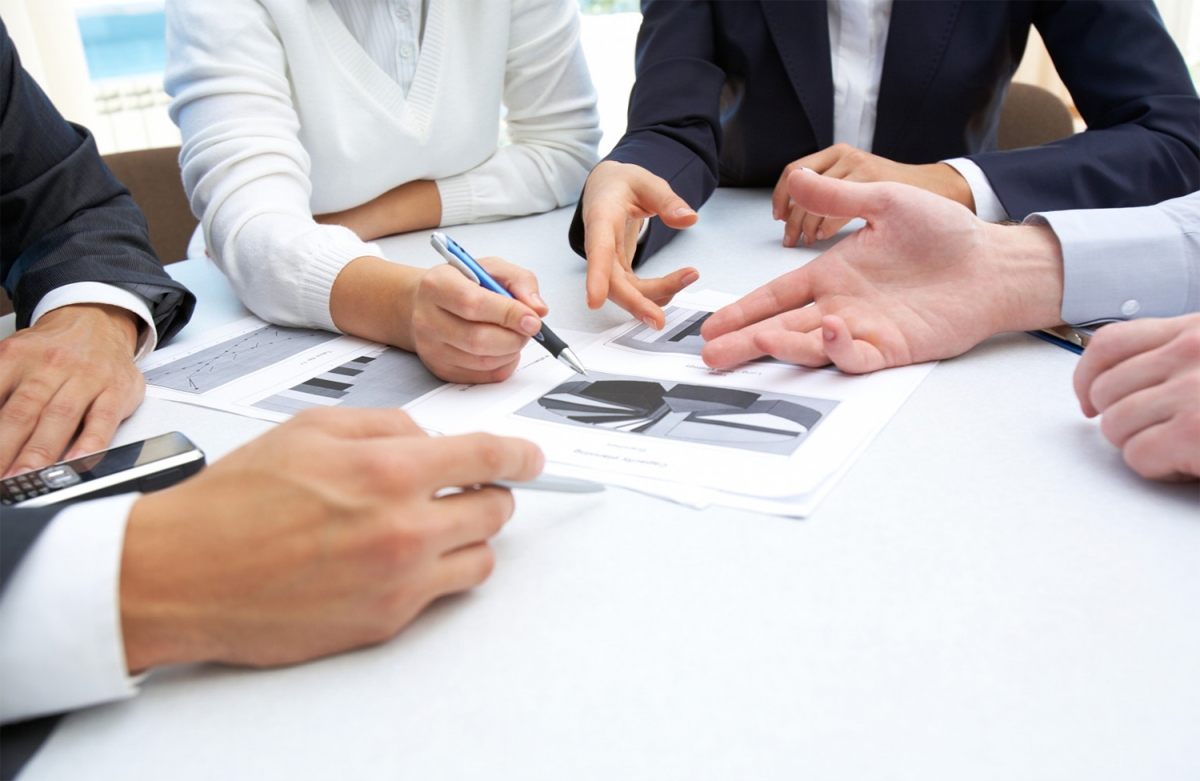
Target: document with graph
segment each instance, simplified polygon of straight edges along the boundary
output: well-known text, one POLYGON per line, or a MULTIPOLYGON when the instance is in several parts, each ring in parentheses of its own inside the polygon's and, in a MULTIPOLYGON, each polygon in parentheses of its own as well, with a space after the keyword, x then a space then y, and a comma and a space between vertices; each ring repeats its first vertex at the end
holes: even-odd
POLYGON ((332 332, 275 326, 249 316, 206 334, 204 340, 160 349, 143 367, 149 395, 228 411, 272 421, 282 421, 307 408, 334 406, 382 408, 408 406, 449 386, 428 371, 417 356, 399 349, 332 332))
POLYGON ((590 374, 580 378, 552 362, 539 363, 509 380, 505 399, 478 416, 457 425, 462 430, 480 429, 532 439, 546 451, 549 471, 621 485, 696 506, 721 504, 801 517, 810 512, 934 367, 934 363, 858 376, 846 375, 833 368, 809 369, 766 359, 723 370, 712 370, 701 362, 700 326, 710 313, 735 297, 710 292, 679 297, 666 311, 668 324, 658 332, 632 320, 601 335, 578 353, 590 374))

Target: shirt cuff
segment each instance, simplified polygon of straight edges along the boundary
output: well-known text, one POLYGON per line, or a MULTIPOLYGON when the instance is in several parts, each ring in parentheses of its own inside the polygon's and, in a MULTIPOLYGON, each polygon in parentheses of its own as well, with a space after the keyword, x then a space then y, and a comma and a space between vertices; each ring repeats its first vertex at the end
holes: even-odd
POLYGON ((95 282, 79 282, 69 284, 53 289, 40 300, 32 315, 30 325, 34 325, 47 312, 66 306, 82 304, 102 304, 122 308, 136 315, 143 322, 138 329, 138 336, 134 359, 135 363, 139 363, 151 354, 157 346, 157 331, 148 300, 141 296, 113 285, 95 282))
POLYGON ((975 212, 978 217, 986 222, 997 223, 1010 219, 1009 215, 999 200, 986 175, 977 164, 965 157, 941 161, 954 168, 963 176, 971 190, 975 205, 975 212))
POLYGON ((0 673, 4 686, 0 702, 0 723, 19 720, 134 696, 138 680, 127 675, 119 606, 119 577, 124 535, 130 509, 140 495, 130 494, 71 505, 53 518, 16 567, 0 599, 0 673))
POLYGON ((1171 317, 1185 313, 1189 278, 1184 241, 1180 228, 1161 212, 1151 208, 1121 208, 1097 210, 1077 210, 1031 214, 1024 223, 1047 225, 1055 232, 1062 248, 1064 276, 1062 318, 1067 324, 1078 325, 1139 317, 1171 317))

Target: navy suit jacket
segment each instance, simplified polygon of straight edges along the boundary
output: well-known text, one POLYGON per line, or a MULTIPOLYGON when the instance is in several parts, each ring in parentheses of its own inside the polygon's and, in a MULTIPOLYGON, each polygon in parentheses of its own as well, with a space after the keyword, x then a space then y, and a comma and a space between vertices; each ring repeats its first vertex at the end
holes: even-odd
MULTIPOLYGON (((873 153, 901 163, 924 164, 966 155, 981 167, 1010 217, 1021 219, 1034 211, 1148 205, 1200 189, 1200 104, 1183 59, 1162 24, 1152 0, 1007 0, 894 0, 879 92, 873 153), (996 142, 1000 110, 1009 82, 1023 54, 1031 25, 1038 29, 1089 130, 1044 147, 998 152, 996 142)), ((676 193, 698 210, 717 186, 774 187, 786 164, 833 144, 833 91, 826 3, 820 0, 643 0, 643 21, 637 40, 636 82, 630 96, 627 133, 606 159, 637 164, 666 179, 676 193)), ((637 261, 646 259, 676 233, 654 218, 637 261)), ((580 204, 569 232, 573 249, 584 255, 580 204)))
POLYGON ((76 282, 101 282, 128 290, 149 300, 161 345, 186 324, 196 303, 193 294, 167 275, 150 244, 146 221, 125 187, 116 180, 99 155, 89 130, 67 122, 23 68, 4 24, 0 20, 0 280, 14 303, 18 328, 26 327, 39 301, 52 289, 76 282))

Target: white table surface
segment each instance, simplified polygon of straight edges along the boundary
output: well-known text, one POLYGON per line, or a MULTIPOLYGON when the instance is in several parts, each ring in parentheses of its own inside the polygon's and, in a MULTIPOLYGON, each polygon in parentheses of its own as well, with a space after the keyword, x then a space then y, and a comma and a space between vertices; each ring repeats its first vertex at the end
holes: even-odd
MULTIPOLYGON (((22 779, 580 779, 1132 779, 1200 778, 1200 503, 1196 486, 1167 486, 1141 481, 1079 411, 1070 386, 1076 356, 1022 334, 1000 336, 936 369, 810 519, 799 521, 718 508, 699 512, 616 488, 591 496, 520 494, 516 516, 495 542, 498 564, 492 579, 469 595, 443 600, 387 644, 273 672, 200 665, 156 671, 136 699, 79 712, 65 720, 22 779)), ((692 264, 703 272, 699 287, 742 293, 815 254, 782 248, 765 191, 718 191, 698 224, 651 261, 647 274, 692 264)), ((476 255, 498 254, 537 270, 555 327, 600 330, 624 319, 615 306, 589 313, 583 302, 583 264, 565 245, 570 209, 530 218, 454 229, 451 234, 476 255)), ((180 428, 216 458, 271 424, 149 398, 118 434, 122 442, 180 428)), ((168 268, 200 293, 201 307, 184 337, 242 311, 210 264, 190 262, 168 268)), ((389 257, 427 266, 436 262, 425 232, 384 241, 389 257)))

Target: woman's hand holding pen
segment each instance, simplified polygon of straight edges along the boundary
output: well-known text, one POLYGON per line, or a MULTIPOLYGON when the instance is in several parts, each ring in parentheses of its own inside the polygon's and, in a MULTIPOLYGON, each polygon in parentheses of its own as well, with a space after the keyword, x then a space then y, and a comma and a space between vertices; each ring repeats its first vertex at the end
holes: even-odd
POLYGON ((537 279, 532 272, 494 257, 478 260, 495 279, 510 290, 515 300, 485 290, 448 265, 439 265, 427 270, 394 263, 380 258, 367 256, 355 259, 342 270, 334 285, 329 308, 335 324, 343 332, 415 352, 436 376, 450 382, 483 383, 502 381, 512 374, 518 364, 519 354, 530 336, 538 333, 548 308, 538 293, 537 279))
POLYGON ((542 327, 541 317, 547 314, 548 308, 538 293, 537 279, 532 272, 497 258, 479 258, 478 263, 516 298, 511 300, 483 288, 449 265, 440 265, 423 272, 412 301, 412 326, 413 348, 436 376, 448 381, 476 383, 499 382, 510 376, 518 365, 522 348, 542 327))

